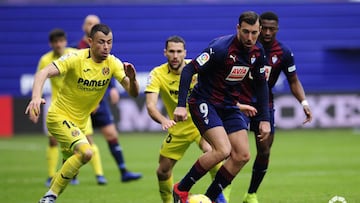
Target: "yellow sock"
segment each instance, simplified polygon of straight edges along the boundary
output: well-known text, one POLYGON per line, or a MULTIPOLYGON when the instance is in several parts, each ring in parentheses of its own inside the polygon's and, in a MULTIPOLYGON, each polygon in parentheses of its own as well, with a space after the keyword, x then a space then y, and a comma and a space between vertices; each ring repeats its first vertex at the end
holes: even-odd
POLYGON ((211 180, 214 180, 218 170, 219 170, 222 165, 222 163, 219 163, 216 165, 211 169, 210 170, 209 172, 211 176, 211 180))
POLYGON ((93 154, 90 162, 93 168, 95 175, 103 175, 103 171, 100 155, 100 153, 96 144, 94 142, 91 146, 93 151, 93 154))
POLYGON ((226 200, 226 202, 230 202, 230 198, 232 185, 231 184, 227 186, 222 192, 226 200))
POLYGON ((57 146, 48 146, 46 152, 46 156, 48 168, 48 177, 54 177, 57 170, 57 168, 59 157, 59 150, 57 146))
POLYGON ((159 186, 159 190, 161 198, 163 202, 164 203, 172 203, 173 199, 172 193, 173 181, 173 176, 171 175, 169 179, 162 181, 158 181, 159 186))
POLYGON ((81 155, 79 154, 75 154, 68 158, 64 163, 61 168, 53 179, 50 189, 51 190, 57 195, 61 194, 68 184, 73 177, 76 176, 80 168, 83 164, 81 160, 81 155))

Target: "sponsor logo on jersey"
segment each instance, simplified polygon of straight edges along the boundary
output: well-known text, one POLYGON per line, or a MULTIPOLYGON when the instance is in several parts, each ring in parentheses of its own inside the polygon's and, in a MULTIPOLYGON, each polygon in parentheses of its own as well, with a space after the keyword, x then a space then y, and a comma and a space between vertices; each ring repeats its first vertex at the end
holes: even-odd
POLYGON ((79 78, 77 83, 79 84, 77 85, 81 85, 89 87, 99 87, 107 85, 109 83, 110 79, 102 80, 88 80, 83 78, 79 78))
POLYGON ((178 95, 179 93, 179 91, 177 90, 171 90, 169 91, 170 95, 178 95))
POLYGON ((288 68, 288 72, 294 72, 296 70, 296 66, 294 65, 289 67, 288 68))
POLYGON ((209 61, 210 57, 211 56, 207 53, 205 52, 201 54, 201 55, 196 58, 196 60, 200 66, 202 66, 207 62, 209 61))
POLYGON ((231 70, 229 75, 226 78, 226 80, 231 81, 242 81, 245 77, 247 74, 249 70, 249 67, 243 66, 233 66, 231 70))
POLYGON ((59 58, 59 61, 63 61, 70 57, 71 56, 76 55, 78 54, 72 52, 70 53, 65 54, 59 58))
POLYGON ((232 59, 235 64, 236 61, 236 55, 234 56, 230 54, 229 57, 230 58, 232 59))

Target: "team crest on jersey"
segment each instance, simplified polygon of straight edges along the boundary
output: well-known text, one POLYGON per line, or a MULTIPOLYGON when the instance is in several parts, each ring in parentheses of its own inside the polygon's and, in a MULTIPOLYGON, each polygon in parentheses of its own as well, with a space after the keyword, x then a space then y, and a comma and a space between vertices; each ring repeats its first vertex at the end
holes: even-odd
POLYGON ((71 133, 73 137, 76 137, 80 135, 80 132, 77 130, 73 130, 71 133))
POLYGON ((109 67, 104 67, 102 70, 102 74, 105 76, 109 75, 110 71, 109 67))
POLYGON ((201 55, 196 58, 196 60, 200 66, 202 66, 207 62, 209 61, 210 57, 211 56, 207 53, 205 52, 201 54, 201 55))
POLYGON ((243 66, 233 66, 230 73, 226 78, 226 80, 231 81, 242 81, 245 77, 247 74, 249 70, 249 67, 243 66))
POLYGON ((274 55, 274 57, 273 55, 271 59, 273 64, 275 64, 278 60, 278 59, 277 55, 274 55))
POLYGON ((252 56, 250 62, 251 60, 251 64, 255 64, 253 63, 257 60, 256 59, 255 55, 252 56))

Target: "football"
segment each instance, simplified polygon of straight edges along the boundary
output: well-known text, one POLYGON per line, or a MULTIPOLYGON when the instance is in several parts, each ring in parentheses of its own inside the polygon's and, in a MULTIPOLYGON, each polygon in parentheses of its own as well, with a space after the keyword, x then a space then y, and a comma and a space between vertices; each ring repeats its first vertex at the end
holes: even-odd
POLYGON ((189 196, 187 203, 212 203, 210 199, 206 196, 202 194, 192 194, 194 195, 189 196))

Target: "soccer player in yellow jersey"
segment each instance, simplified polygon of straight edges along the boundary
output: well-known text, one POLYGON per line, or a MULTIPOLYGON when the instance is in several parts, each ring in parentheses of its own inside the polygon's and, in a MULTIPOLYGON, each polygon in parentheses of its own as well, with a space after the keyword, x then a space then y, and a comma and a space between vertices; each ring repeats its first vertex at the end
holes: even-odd
MULTIPOLYGON (((38 64, 37 71, 40 71, 55 60, 66 54, 77 51, 77 49, 67 47, 67 37, 65 31, 56 27, 55 29, 51 30, 49 34, 49 44, 52 50, 43 55, 40 59, 38 64)), ((93 130, 91 122, 91 118, 89 117, 88 125, 85 132, 84 132, 92 147, 94 153, 91 162, 93 168, 97 179, 97 183, 101 185, 106 184, 106 180, 103 174, 103 171, 100 156, 97 145, 94 143, 92 138, 93 130)), ((56 172, 59 154, 58 144, 56 140, 53 136, 49 135, 49 144, 46 151, 46 155, 48 167, 48 178, 46 182, 46 186, 49 186, 56 172)), ((63 84, 63 77, 59 76, 50 78, 52 96, 51 94, 51 100, 54 101, 58 93, 58 91, 63 84)), ((75 176, 71 181, 71 184, 78 184, 78 181, 75 176)))
MULTIPOLYGON (((185 121, 177 123, 175 123, 173 116, 174 109, 176 108, 178 100, 178 91, 181 71, 188 61, 185 60, 186 54, 185 43, 184 39, 179 36, 172 36, 167 39, 165 44, 164 55, 167 59, 167 62, 153 69, 150 73, 145 91, 146 95, 146 106, 150 117, 155 121, 161 124, 163 130, 168 130, 168 134, 163 141, 160 151, 159 160, 159 165, 157 169, 157 175, 160 195, 163 203, 169 203, 173 202, 172 194, 173 180, 172 170, 177 161, 181 159, 191 143, 196 142, 202 150, 204 152, 212 149, 210 145, 202 138, 198 130, 190 118, 185 121), (163 115, 157 107, 159 94, 165 106, 168 116, 163 115)), ((230 188, 225 191, 225 198, 223 194, 219 195, 217 202, 224 202, 229 201, 230 188)), ((220 168, 220 165, 216 165, 210 172, 213 179, 216 175, 216 171, 220 168)), ((192 88, 197 81, 196 77, 194 75, 191 87, 192 88)))
POLYGON ((48 130, 57 140, 61 146, 63 156, 66 160, 52 181, 50 188, 40 200, 39 203, 54 203, 56 199, 64 190, 74 176, 78 173, 80 168, 92 158, 93 151, 84 133, 90 113, 97 107, 105 92, 112 77, 117 79, 130 96, 137 97, 139 93, 139 85, 136 79, 136 71, 133 65, 129 63, 123 63, 116 57, 110 54, 113 42, 113 34, 109 26, 102 24, 98 24, 92 27, 89 41, 90 45, 90 49, 85 49, 63 56, 46 67, 42 70, 36 73, 33 86, 32 98, 25 110, 32 122, 37 123, 40 115, 40 105, 46 102, 41 96, 44 83, 48 77, 63 76, 63 84, 59 90, 58 96, 55 101, 51 102, 46 121, 48 130))

